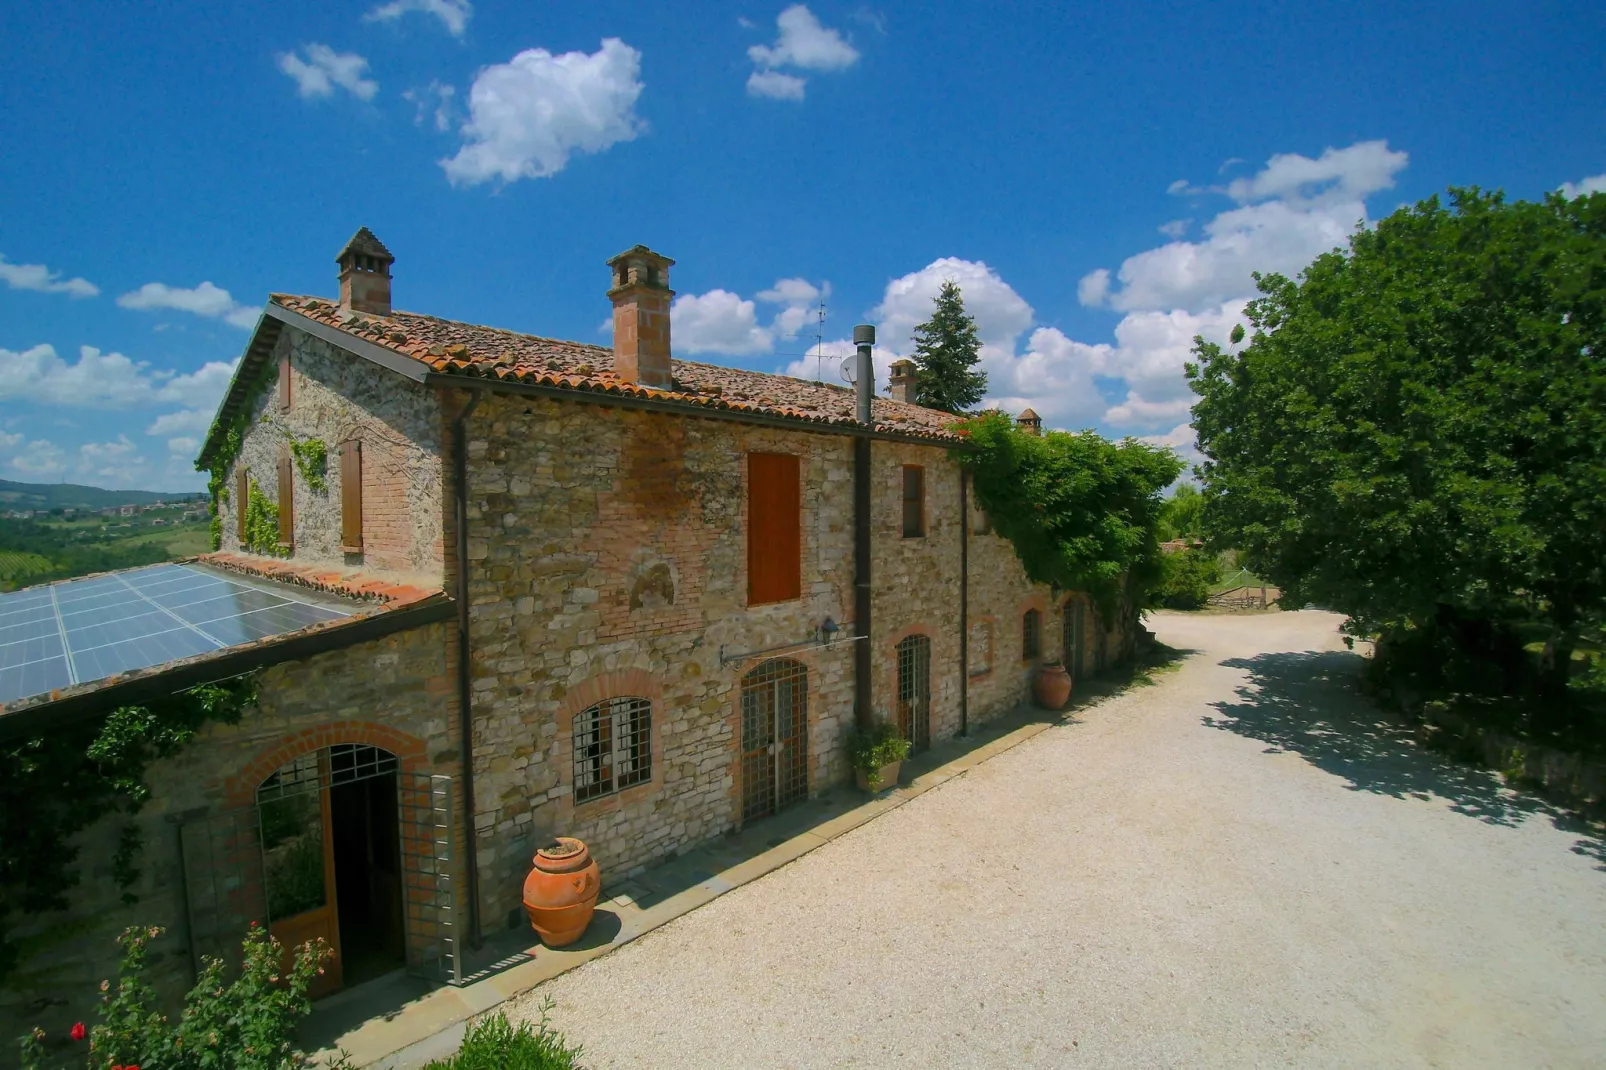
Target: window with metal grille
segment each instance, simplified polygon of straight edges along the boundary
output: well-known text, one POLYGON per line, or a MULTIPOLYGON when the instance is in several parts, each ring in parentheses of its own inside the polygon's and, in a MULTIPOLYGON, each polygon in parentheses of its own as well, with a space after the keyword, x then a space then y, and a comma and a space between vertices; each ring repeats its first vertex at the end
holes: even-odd
POLYGON ((922 466, 903 466, 902 499, 902 533, 905 538, 925 536, 924 480, 922 466))
POLYGON ((603 796, 651 779, 651 701, 644 698, 626 697, 610 699, 587 708, 575 717, 573 728, 574 752, 574 799, 576 803, 603 796))
POLYGON ((789 659, 771 659, 744 675, 742 682, 742 733, 741 737, 743 821, 752 820, 780 810, 808 798, 807 695, 807 667, 789 659))
POLYGON ((922 752, 930 746, 930 640, 925 635, 909 635, 899 642, 896 648, 898 680, 898 725, 905 739, 910 740, 912 753, 922 752))
POLYGON ((1022 652, 1021 656, 1023 660, 1035 659, 1040 655, 1041 645, 1041 613, 1036 609, 1029 609, 1022 616, 1022 652))

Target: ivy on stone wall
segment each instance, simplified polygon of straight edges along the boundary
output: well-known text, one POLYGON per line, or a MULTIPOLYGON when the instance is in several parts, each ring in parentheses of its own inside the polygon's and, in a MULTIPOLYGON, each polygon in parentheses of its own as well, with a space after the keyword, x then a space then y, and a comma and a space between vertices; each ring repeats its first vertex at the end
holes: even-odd
POLYGON ((279 507, 264 495, 254 480, 249 480, 248 502, 244 503, 245 515, 245 535, 242 548, 257 554, 269 556, 283 556, 284 552, 279 547, 279 507))
POLYGON ((969 448, 956 450, 956 458, 972 475, 976 504, 987 512, 994 530, 1010 540, 1029 577, 1036 582, 1089 593, 1105 617, 1115 616, 1127 584, 1135 584, 1139 598, 1159 577, 1160 555, 1158 533, 1162 500, 1159 493, 1182 472, 1183 465, 1173 452, 1128 438, 1116 444, 1091 431, 1076 433, 1052 431, 1037 436, 1019 430, 1007 415, 994 411, 960 423, 956 430, 969 440, 969 448))
MULTIPOLYGON (((18 916, 65 909, 68 892, 79 883, 77 836, 102 819, 115 814, 133 815, 152 794, 144 776, 151 761, 172 756, 208 722, 237 723, 243 712, 257 701, 256 678, 252 674, 225 681, 201 685, 148 705, 118 707, 102 720, 59 724, 33 737, 0 741, 0 983, 19 963, 19 946, 9 938, 18 916)), ((111 872, 127 904, 136 901, 131 889, 140 874, 135 862, 141 846, 137 828, 130 823, 119 830, 111 872)))
POLYGON ((214 423, 207 440, 221 433, 221 441, 208 463, 196 462, 196 470, 209 473, 208 488, 210 501, 212 550, 220 549, 222 528, 220 506, 228 500, 227 484, 228 474, 239 454, 257 397, 275 381, 278 372, 271 362, 264 362, 255 376, 246 386, 242 403, 226 419, 221 413, 218 419, 227 421, 221 425, 214 423))
POLYGON ((320 493, 327 491, 326 479, 327 453, 326 445, 322 440, 315 438, 296 439, 293 435, 286 431, 293 457, 297 468, 308 487, 320 493))

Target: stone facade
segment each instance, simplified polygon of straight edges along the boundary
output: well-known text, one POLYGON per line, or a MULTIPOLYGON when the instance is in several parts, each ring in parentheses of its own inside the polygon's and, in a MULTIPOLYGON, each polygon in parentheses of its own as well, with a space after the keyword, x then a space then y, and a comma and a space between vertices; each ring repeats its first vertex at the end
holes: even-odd
POLYGON ((294 475, 294 561, 401 576, 412 582, 438 586, 442 581, 445 558, 443 511, 443 432, 440 400, 433 390, 343 353, 320 339, 292 328, 281 333, 273 355, 274 368, 282 369, 288 357, 291 380, 289 408, 282 406, 277 374, 256 399, 239 454, 225 484, 231 493, 220 505, 223 550, 239 551, 236 476, 241 464, 264 495, 278 505, 278 462, 291 440, 318 439, 326 445, 327 459, 324 490, 315 490, 298 469, 294 475), (362 443, 363 553, 348 554, 341 551, 341 488, 340 443, 354 438, 362 443))
POLYGON ((147 774, 153 797, 132 820, 107 819, 86 832, 80 842, 80 883, 70 894, 68 911, 29 917, 17 935, 25 941, 26 961, 0 992, 0 1036, 15 1037, 37 1024, 58 1037, 73 1021, 91 1021, 99 981, 116 975, 116 935, 130 925, 161 925, 167 933, 153 945, 153 980, 166 995, 175 999, 193 983, 185 894, 198 901, 197 875, 228 882, 246 871, 195 857, 202 846, 222 847, 211 829, 221 817, 250 805, 261 780, 295 757, 334 743, 367 743, 397 756, 403 771, 457 776, 455 665, 446 625, 434 624, 269 668, 259 678, 259 706, 235 725, 210 724, 173 758, 154 763, 147 774), (122 829, 131 823, 143 840, 133 904, 124 904, 110 864, 122 829), (186 825, 189 868, 180 863, 180 827, 186 825))

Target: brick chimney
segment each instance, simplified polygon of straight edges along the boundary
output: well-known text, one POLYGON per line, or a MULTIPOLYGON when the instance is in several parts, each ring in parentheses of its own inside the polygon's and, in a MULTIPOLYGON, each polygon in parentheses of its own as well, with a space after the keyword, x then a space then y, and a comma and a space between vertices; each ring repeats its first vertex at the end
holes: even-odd
POLYGON ((668 268, 675 262, 639 244, 607 261, 613 272, 613 285, 607 294, 613 304, 615 371, 622 380, 645 386, 666 388, 672 386, 670 304, 675 292, 668 287, 668 268))
POLYGON ((1017 418, 1017 427, 1024 432, 1036 436, 1040 435, 1042 423, 1040 418, 1033 409, 1027 408, 1021 412, 1017 418))
POLYGON ((916 404, 916 386, 918 374, 916 366, 910 359, 898 359, 889 365, 890 383, 890 395, 894 400, 916 404))
POLYGON ((369 229, 363 226, 353 236, 338 255, 341 308, 372 314, 388 316, 391 312, 391 279, 390 266, 395 259, 369 229))

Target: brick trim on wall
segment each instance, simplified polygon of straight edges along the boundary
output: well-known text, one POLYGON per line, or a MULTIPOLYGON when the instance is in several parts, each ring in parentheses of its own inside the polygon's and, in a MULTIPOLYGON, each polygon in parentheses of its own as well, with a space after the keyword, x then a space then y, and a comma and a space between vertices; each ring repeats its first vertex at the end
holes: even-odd
POLYGON ((302 755, 336 744, 364 744, 384 750, 396 757, 403 772, 422 772, 428 765, 425 741, 382 724, 358 721, 341 721, 322 724, 287 736, 260 752, 226 783, 225 798, 231 806, 244 807, 255 803, 257 787, 277 770, 302 755))
POLYGON ((822 675, 818 649, 793 652, 750 656, 727 666, 732 684, 726 719, 732 743, 729 754, 730 782, 729 798, 732 826, 742 826, 743 797, 742 748, 742 685, 746 675, 769 661, 792 661, 802 665, 806 672, 808 704, 805 721, 806 726, 808 798, 813 798, 821 785, 818 752, 820 710, 818 684, 822 675))

